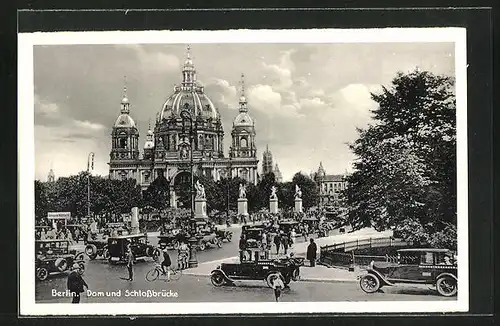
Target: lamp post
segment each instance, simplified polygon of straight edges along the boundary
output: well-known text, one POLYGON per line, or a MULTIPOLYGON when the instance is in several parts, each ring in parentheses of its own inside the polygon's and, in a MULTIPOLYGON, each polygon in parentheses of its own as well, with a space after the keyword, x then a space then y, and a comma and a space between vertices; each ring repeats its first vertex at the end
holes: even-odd
POLYGON ((229 199, 230 191, 230 181, 232 178, 232 163, 231 158, 232 160, 231 153, 229 155, 229 163, 227 177, 227 181, 226 179, 227 185, 227 190, 226 197, 227 201, 226 210, 226 225, 229 226, 230 226, 229 219, 229 205, 230 197, 229 199))
POLYGON ((87 218, 90 218, 90 175, 94 168, 94 158, 95 154, 94 152, 90 152, 88 156, 87 169, 87 214, 87 218))
POLYGON ((193 148, 195 133, 194 134, 193 121, 192 116, 188 109, 190 108, 186 105, 185 109, 181 111, 180 116, 182 120, 183 130, 183 134, 186 134, 185 122, 188 121, 189 123, 189 128, 188 133, 189 137, 190 159, 190 170, 191 174, 190 187, 190 197, 191 201, 190 214, 191 217, 190 222, 190 228, 189 249, 190 253, 188 262, 189 268, 193 268, 198 266, 198 264, 196 252, 198 240, 196 237, 196 224, 194 216, 194 173, 193 152, 193 148))

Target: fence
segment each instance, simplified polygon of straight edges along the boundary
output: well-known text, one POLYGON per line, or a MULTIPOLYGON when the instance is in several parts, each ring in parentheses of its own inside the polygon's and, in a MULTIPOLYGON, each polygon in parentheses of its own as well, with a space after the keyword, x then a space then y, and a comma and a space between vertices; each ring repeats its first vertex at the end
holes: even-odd
POLYGON ((371 261, 393 262, 397 262, 397 256, 387 255, 366 255, 356 254, 355 251, 370 248, 393 247, 402 247, 412 245, 412 243, 390 237, 386 237, 384 238, 364 239, 325 246, 320 247, 320 263, 329 266, 341 266, 345 267, 354 265, 363 267, 369 265, 371 261))
POLYGON ((369 248, 384 247, 403 246, 412 245, 412 243, 399 239, 395 239, 391 237, 387 237, 383 238, 373 238, 363 239, 331 245, 323 246, 319 249, 321 253, 325 252, 346 252, 363 249, 369 248))

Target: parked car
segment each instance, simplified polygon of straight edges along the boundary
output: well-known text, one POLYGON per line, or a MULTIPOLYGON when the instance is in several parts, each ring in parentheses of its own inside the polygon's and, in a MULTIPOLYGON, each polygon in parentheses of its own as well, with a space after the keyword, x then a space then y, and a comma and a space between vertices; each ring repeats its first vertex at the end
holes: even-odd
POLYGON ((251 280, 261 280, 266 281, 267 285, 271 288, 271 281, 275 274, 280 277, 285 285, 287 285, 293 280, 298 281, 300 277, 300 268, 304 263, 304 258, 291 258, 286 258, 270 260, 246 261, 239 263, 223 263, 211 272, 211 281, 214 286, 218 287, 227 284, 234 284, 234 281, 251 280))
POLYGON ((216 247, 221 248, 223 244, 221 239, 217 236, 215 230, 209 223, 207 219, 199 219, 195 222, 196 224, 196 228, 198 233, 197 237, 199 238, 198 249, 201 251, 203 251, 209 247, 216 247))
POLYGON ((108 261, 113 264, 127 261, 126 255, 127 251, 128 244, 131 244, 131 249, 134 256, 136 260, 144 260, 150 257, 156 260, 161 253, 159 249, 149 243, 146 233, 142 234, 125 235, 114 237, 108 237, 108 245, 109 257, 108 261))
POLYGON ((451 251, 447 249, 433 249, 418 248, 414 249, 402 249, 398 250, 397 259, 393 262, 371 262, 366 274, 360 277, 360 286, 363 291, 367 293, 372 293, 377 292, 382 286, 392 286, 398 283, 429 284, 434 285, 438 293, 443 296, 449 297, 457 294, 457 266, 451 251))
POLYGON ((173 229, 160 234, 158 237, 158 246, 163 247, 161 246, 171 247, 175 249, 178 249, 181 242, 185 242, 189 239, 189 235, 185 232, 184 232, 180 229, 173 229))
POLYGON ((35 267, 35 274, 37 279, 41 281, 45 280, 50 274, 67 272, 71 270, 74 263, 78 264, 80 268, 80 272, 83 273, 85 269, 84 256, 84 252, 78 252, 74 249, 70 249, 70 241, 65 239, 51 239, 49 240, 35 240, 35 247, 36 258, 35 267))
POLYGON ((226 240, 227 242, 231 242, 232 236, 233 236, 233 232, 228 230, 220 229, 216 228, 215 232, 217 237, 221 239, 222 241, 226 240))
POLYGON ((108 237, 103 234, 98 234, 96 239, 89 238, 86 242, 85 253, 89 258, 89 259, 93 260, 95 259, 99 256, 104 258, 105 259, 109 259, 108 241, 108 237))
POLYGON ((285 232, 283 233, 288 234, 293 230, 291 229, 295 229, 296 232, 298 229, 299 222, 298 222, 294 220, 285 220, 283 221, 279 221, 278 226, 279 224, 279 230, 285 232))

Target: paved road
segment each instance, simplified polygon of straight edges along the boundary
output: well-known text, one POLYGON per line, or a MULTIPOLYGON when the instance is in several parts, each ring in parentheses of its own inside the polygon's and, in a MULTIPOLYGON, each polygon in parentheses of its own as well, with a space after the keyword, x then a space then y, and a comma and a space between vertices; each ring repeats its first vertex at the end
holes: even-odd
MULTIPOLYGON (((199 276, 183 275, 180 280, 168 282, 161 280, 150 282, 145 281, 145 274, 156 264, 151 260, 134 264, 134 282, 124 281, 119 277, 127 277, 127 270, 125 265, 109 265, 106 260, 87 261, 84 277, 93 292, 102 292, 104 296, 82 296, 82 302, 221 302, 270 302, 274 300, 272 290, 267 287, 263 281, 250 281, 242 282, 234 286, 214 287, 207 276, 199 276), (161 294, 156 297, 132 296, 134 290, 139 291, 153 290, 161 294), (163 297, 161 293, 166 294, 170 293, 170 297, 163 297), (120 293, 120 296, 113 296, 113 293, 120 293), (177 293, 176 297, 171 295, 177 293)), ((402 287, 384 288, 384 293, 379 293, 368 295, 361 291, 357 283, 327 282, 303 282, 292 282, 290 289, 285 290, 282 301, 300 302, 307 301, 344 301, 431 300, 455 300, 440 297, 426 287, 402 287)), ((64 292, 66 288, 66 275, 52 275, 45 281, 36 283, 35 296, 37 302, 58 303, 70 302, 71 298, 56 296, 55 292, 64 292)), ((209 249, 198 253, 198 259, 200 263, 222 259, 238 255, 238 241, 241 230, 237 228, 230 228, 234 233, 232 242, 224 243, 222 248, 209 249)), ((150 240, 152 244, 157 244, 157 239, 151 236, 150 240)), ((176 252, 172 250, 172 259, 175 265, 176 252)), ((304 239, 297 239, 300 243, 304 239)))

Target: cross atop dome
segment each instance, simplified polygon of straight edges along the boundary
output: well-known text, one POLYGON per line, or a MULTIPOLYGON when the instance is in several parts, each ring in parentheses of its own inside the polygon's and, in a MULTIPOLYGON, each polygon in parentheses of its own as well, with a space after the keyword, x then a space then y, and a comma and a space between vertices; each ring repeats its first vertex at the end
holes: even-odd
POLYGON ((182 86, 185 90, 190 89, 195 85, 196 81, 196 72, 191 56, 191 49, 190 45, 187 45, 187 49, 186 58, 182 72, 183 76, 182 86))
POLYGON ((130 104, 127 95, 126 76, 124 76, 124 80, 123 95, 121 103, 121 113, 124 114, 129 114, 130 111, 129 106, 130 104))

